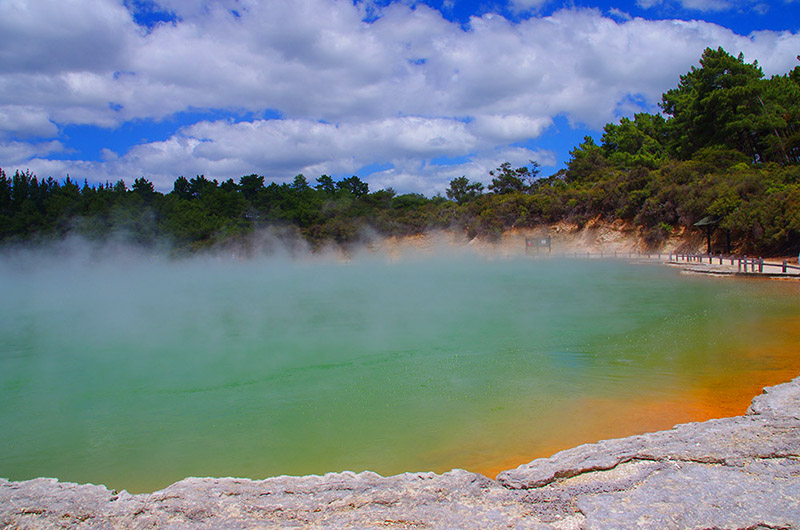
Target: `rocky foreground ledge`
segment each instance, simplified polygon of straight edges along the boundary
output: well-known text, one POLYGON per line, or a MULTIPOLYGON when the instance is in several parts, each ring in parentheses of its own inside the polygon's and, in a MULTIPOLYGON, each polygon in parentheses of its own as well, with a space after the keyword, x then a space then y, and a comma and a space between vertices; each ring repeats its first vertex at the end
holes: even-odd
POLYGON ((567 529, 800 529, 800 377, 788 383, 768 388, 753 401, 745 416, 679 425, 670 430, 579 446, 499 474, 496 481, 458 469, 444 474, 414 473, 385 477, 369 472, 328 474, 324 476, 278 477, 258 481, 228 478, 188 478, 151 494, 134 495, 109 491, 104 486, 80 485, 42 478, 23 482, 0 481, 0 528, 193 528, 318 528, 567 529))

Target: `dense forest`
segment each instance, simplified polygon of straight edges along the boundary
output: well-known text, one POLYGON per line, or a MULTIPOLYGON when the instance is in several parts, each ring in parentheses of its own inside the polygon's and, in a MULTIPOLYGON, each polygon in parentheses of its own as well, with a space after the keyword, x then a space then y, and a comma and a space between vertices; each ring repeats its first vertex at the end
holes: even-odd
POLYGON ((265 177, 254 174, 220 182, 200 176, 176 179, 171 193, 156 192, 151 182, 139 177, 128 187, 124 181, 99 185, 46 178, 19 171, 9 178, 0 168, 0 242, 40 241, 74 233, 97 241, 122 235, 137 244, 154 245, 167 241, 177 250, 189 251, 228 244, 249 245, 261 228, 272 227, 285 234, 301 236, 315 248, 331 243, 345 246, 359 241, 365 234, 404 235, 440 228, 462 230, 469 236, 495 237, 510 227, 529 227, 566 220, 580 225, 597 218, 610 221, 622 219, 639 228, 646 244, 656 248, 674 231, 705 219, 714 223, 717 250, 723 250, 721 240, 729 238, 736 251, 772 254, 800 251, 800 65, 787 74, 766 78, 757 63, 747 63, 721 49, 705 49, 699 65, 681 77, 678 86, 663 94, 659 114, 641 113, 606 126, 599 146, 590 136, 571 151, 567 168, 543 178, 536 162, 516 169, 506 162, 488 175, 489 186, 462 177, 451 180, 445 197, 395 193, 392 189, 370 191, 367 183, 354 176, 337 181, 324 174, 311 183, 301 174, 291 183, 265 183, 265 177))

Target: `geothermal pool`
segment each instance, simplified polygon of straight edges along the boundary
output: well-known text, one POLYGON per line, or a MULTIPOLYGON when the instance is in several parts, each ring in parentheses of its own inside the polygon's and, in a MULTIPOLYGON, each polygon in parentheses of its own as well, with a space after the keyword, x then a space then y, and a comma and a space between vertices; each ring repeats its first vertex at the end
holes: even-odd
POLYGON ((264 258, 240 261, 225 257, 169 261, 160 257, 77 253, 52 258, 45 254, 4 255, 0 263, 0 477, 19 480, 48 475, 66 481, 101 483, 133 492, 152 491, 187 476, 235 476, 255 478, 369 469, 382 474, 460 468, 491 474, 576 444, 668 427, 676 423, 742 413, 762 386, 790 380, 800 372, 800 283, 736 280, 682 275, 672 268, 610 260, 504 259, 452 252, 395 259, 364 255, 351 260, 264 258))

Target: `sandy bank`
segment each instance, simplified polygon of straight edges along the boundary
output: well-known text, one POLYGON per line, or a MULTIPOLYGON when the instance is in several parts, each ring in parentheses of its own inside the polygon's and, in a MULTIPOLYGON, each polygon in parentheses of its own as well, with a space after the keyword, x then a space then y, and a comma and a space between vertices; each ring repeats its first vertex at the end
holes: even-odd
POLYGON ((800 528, 800 376, 789 383, 767 388, 754 399, 746 415, 680 425, 670 430, 579 446, 501 473, 496 480, 459 469, 444 474, 414 473, 385 477, 372 473, 334 473, 323 476, 277 477, 259 481, 229 478, 187 478, 153 494, 133 495, 111 491, 102 486, 71 484, 43 478, 22 482, 0 481, 0 526, 7 528, 402 528, 624 529, 705 528, 751 529, 800 528))
POLYGON ((598 218, 582 225, 566 222, 544 225, 532 228, 514 228, 506 231, 496 238, 477 237, 469 240, 463 233, 448 231, 436 231, 411 236, 376 239, 369 244, 368 248, 373 251, 386 251, 399 254, 408 251, 434 251, 449 247, 456 248, 468 247, 473 250, 497 257, 506 257, 526 254, 525 237, 549 237, 551 241, 551 250, 553 254, 568 253, 588 253, 597 254, 604 252, 609 255, 614 253, 625 254, 651 251, 665 253, 678 251, 685 252, 701 251, 705 242, 699 235, 681 230, 677 231, 659 245, 657 249, 649 248, 636 227, 622 221, 606 222, 598 218))
POLYGON ((433 253, 448 249, 459 251, 466 249, 491 257, 506 258, 520 256, 538 257, 617 258, 660 262, 680 268, 685 273, 735 277, 744 277, 800 280, 800 271, 796 258, 786 258, 789 268, 782 269, 783 258, 764 258, 761 269, 757 270, 752 264, 744 266, 736 261, 732 263, 729 256, 721 264, 718 255, 709 262, 707 257, 701 260, 687 261, 686 254, 703 254, 706 249, 706 244, 701 234, 683 230, 677 231, 656 248, 648 247, 637 228, 621 221, 607 222, 597 219, 580 226, 564 222, 532 228, 508 229, 500 237, 492 239, 482 238, 467 239, 461 234, 450 231, 441 231, 402 237, 391 237, 373 241, 368 246, 369 252, 383 252, 396 258, 411 253, 433 253), (527 249, 525 245, 526 236, 533 239, 550 237, 551 249, 527 249))

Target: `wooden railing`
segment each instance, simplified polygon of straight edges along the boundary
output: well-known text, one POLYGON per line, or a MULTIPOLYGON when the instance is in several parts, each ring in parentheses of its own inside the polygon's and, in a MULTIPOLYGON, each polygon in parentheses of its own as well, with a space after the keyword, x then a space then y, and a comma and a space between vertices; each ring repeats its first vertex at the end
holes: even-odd
POLYGON ((781 262, 767 261, 760 257, 736 256, 732 255, 689 253, 680 253, 672 252, 668 253, 629 251, 608 251, 582 252, 574 251, 572 252, 547 252, 545 256, 557 258, 582 258, 587 259, 610 258, 645 259, 667 260, 673 263, 698 263, 736 266, 736 273, 758 274, 800 274, 800 265, 790 265, 785 259, 781 262))
POLYGON ((780 272, 785 274, 791 270, 796 270, 800 271, 800 266, 789 265, 786 259, 780 263, 770 262, 765 262, 763 258, 759 257, 738 256, 689 253, 669 253, 669 261, 680 262, 679 261, 715 264, 715 262, 721 265, 729 263, 731 266, 736 265, 738 272, 749 273, 777 273, 776 269, 780 269, 780 272))
POLYGON ((654 252, 624 251, 602 251, 592 252, 588 251, 584 252, 572 251, 574 252, 551 252, 544 255, 556 258, 584 258, 588 259, 609 258, 644 259, 666 259, 669 254, 654 252))

